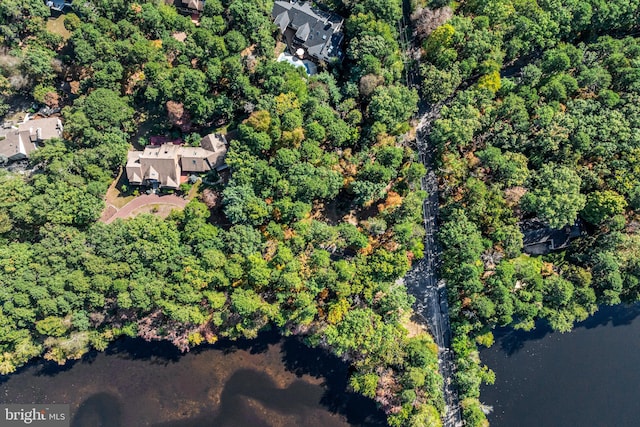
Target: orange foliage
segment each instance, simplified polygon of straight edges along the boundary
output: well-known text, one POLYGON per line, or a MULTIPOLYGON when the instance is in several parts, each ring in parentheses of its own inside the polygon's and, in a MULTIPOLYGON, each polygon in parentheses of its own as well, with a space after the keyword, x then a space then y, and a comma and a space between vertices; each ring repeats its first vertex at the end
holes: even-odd
POLYGON ((370 240, 369 244, 365 247, 359 250, 360 253, 364 255, 370 255, 373 251, 374 247, 373 247, 371 239, 370 240))
POLYGON ((553 274, 554 274, 553 264, 548 262, 543 262, 543 264, 541 270, 541 275, 544 276, 549 276, 553 274))
POLYGON ((403 198, 397 193, 393 191, 389 191, 386 198, 385 202, 377 205, 379 212, 381 212, 399 206, 402 202, 403 198))

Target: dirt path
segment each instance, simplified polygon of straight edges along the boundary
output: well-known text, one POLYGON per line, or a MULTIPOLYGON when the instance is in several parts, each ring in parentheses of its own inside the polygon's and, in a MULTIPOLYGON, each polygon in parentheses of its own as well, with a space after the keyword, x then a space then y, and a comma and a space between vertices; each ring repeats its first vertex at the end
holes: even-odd
POLYGON ((119 218, 122 219, 127 218, 137 210, 149 205, 167 205, 174 206, 178 208, 184 208, 189 201, 175 195, 159 195, 154 194, 150 195, 144 195, 137 197, 118 210, 112 205, 109 206, 108 212, 114 212, 109 216, 106 211, 100 219, 100 221, 108 224, 119 218))

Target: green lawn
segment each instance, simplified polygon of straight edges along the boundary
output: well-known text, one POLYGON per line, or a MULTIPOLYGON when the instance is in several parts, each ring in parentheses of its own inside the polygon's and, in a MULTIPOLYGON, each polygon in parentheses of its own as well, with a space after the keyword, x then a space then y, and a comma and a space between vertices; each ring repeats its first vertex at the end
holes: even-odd
POLYGON ((66 15, 62 14, 56 18, 51 17, 47 20, 46 29, 50 32, 62 36, 65 41, 71 36, 71 32, 67 30, 64 26, 64 16, 66 15))

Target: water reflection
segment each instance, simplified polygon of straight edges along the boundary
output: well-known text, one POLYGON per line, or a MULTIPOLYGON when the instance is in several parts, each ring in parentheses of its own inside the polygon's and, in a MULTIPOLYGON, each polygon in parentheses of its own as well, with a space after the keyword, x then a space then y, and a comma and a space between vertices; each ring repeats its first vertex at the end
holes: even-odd
POLYGON ((640 409, 636 402, 640 381, 639 357, 640 351, 640 305, 603 307, 592 317, 577 325, 572 332, 563 334, 552 332, 548 325, 539 323, 534 331, 526 332, 501 329, 496 331, 496 346, 481 351, 481 360, 496 372, 496 385, 482 387, 481 398, 483 402, 494 407, 494 412, 488 417, 492 427, 528 427, 551 426, 555 427, 598 426, 635 427, 639 425, 640 409))
MULTIPOLYGON (((528 331, 516 330, 508 327, 496 328, 494 332, 495 343, 504 352, 508 355, 512 355, 518 352, 524 348, 526 342, 541 340, 550 334, 554 332, 547 322, 543 321, 538 321, 534 330, 528 331)), ((584 321, 577 323, 574 327, 574 331, 582 328, 591 329, 599 327, 630 325, 640 314, 640 303, 630 305, 626 305, 622 304, 613 306, 602 306, 595 314, 584 321)))
POLYGON ((82 359, 61 367, 49 362, 39 361, 13 375, 4 378, 0 385, 0 397, 3 402, 71 403, 72 427, 110 427, 149 426, 153 427, 260 426, 385 426, 385 417, 372 400, 347 392, 348 365, 321 350, 308 348, 294 338, 282 339, 272 332, 255 339, 199 347, 185 356, 169 343, 147 343, 141 340, 126 339, 116 342, 103 353, 93 352, 82 359))
POLYGON ((118 427, 122 426, 121 415, 121 403, 118 397, 112 394, 103 392, 95 394, 84 401, 79 407, 75 415, 72 419, 71 427, 118 427))

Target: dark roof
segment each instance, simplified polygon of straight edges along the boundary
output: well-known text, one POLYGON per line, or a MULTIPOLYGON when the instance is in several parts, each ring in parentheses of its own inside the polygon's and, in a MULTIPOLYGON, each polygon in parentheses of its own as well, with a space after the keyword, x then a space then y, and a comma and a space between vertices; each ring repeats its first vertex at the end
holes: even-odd
POLYGON ((71 1, 59 0, 48 0, 47 2, 46 0, 46 5, 52 9, 52 10, 59 11, 63 11, 65 7, 71 6, 70 5, 71 1))
POLYGON ((544 249, 544 253, 555 250, 564 249, 569 245, 570 241, 581 235, 582 231, 580 222, 577 222, 571 226, 567 226, 560 229, 556 229, 544 226, 541 222, 536 221, 520 225, 527 228, 522 229, 523 235, 523 239, 524 251, 530 253, 539 253, 544 249))
POLYGON ((293 43, 307 50, 308 55, 320 60, 342 59, 342 53, 340 46, 343 39, 342 28, 343 18, 338 15, 313 8, 308 2, 298 2, 276 1, 272 10, 272 15, 274 22, 284 34, 287 28, 295 31, 293 43))

